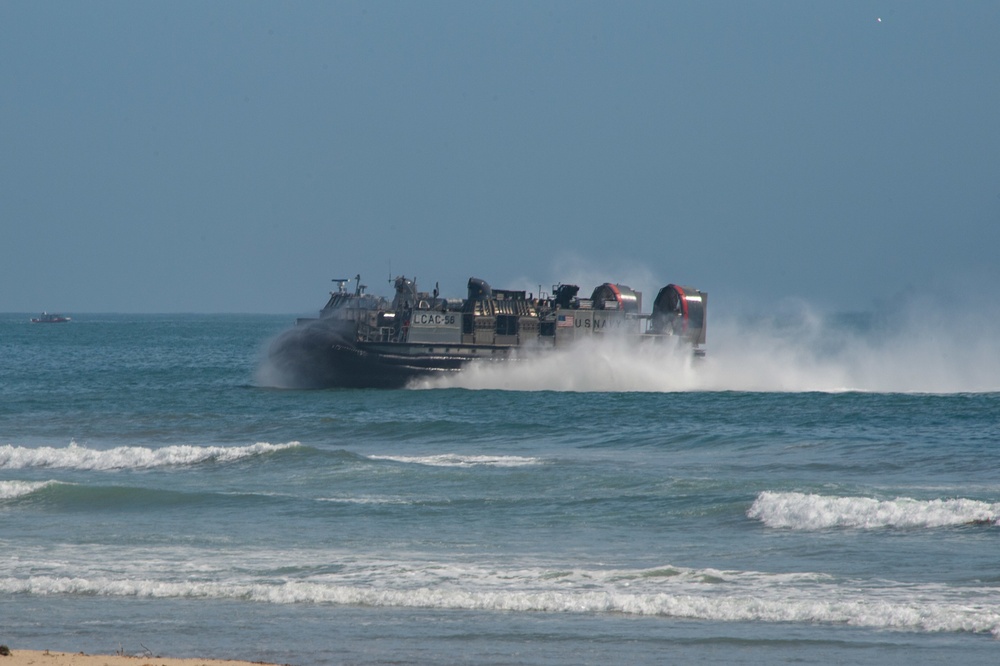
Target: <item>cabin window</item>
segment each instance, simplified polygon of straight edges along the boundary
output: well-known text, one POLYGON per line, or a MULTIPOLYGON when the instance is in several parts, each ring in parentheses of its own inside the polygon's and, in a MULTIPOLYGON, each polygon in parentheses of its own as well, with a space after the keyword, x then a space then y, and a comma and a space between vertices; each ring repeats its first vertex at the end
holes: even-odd
POLYGON ((518 322, 519 318, 515 315, 498 315, 496 322, 496 331, 497 335, 517 335, 518 331, 518 322))

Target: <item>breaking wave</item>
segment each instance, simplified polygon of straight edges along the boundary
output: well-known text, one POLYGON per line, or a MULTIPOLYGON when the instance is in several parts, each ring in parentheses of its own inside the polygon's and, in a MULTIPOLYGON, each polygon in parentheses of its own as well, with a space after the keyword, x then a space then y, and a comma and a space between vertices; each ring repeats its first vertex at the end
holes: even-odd
POLYGON ((817 530, 841 527, 867 529, 890 528, 931 528, 977 524, 996 525, 1000 519, 1000 503, 990 503, 969 499, 948 499, 920 500, 905 498, 882 500, 865 497, 835 497, 795 492, 782 493, 766 491, 759 494, 747 513, 748 518, 759 520, 769 527, 802 530, 817 530))
POLYGON ((230 462, 254 456, 265 455, 299 446, 298 441, 282 444, 258 443, 252 445, 231 447, 178 445, 155 448, 127 446, 104 450, 93 449, 73 443, 63 448, 44 447, 32 448, 9 445, 0 446, 0 469, 18 469, 40 467, 99 471, 103 470, 140 469, 189 465, 212 461, 217 462, 230 462))
POLYGON ((0 579, 0 593, 12 594, 168 598, 235 599, 269 604, 325 604, 382 607, 561 613, 609 613, 730 622, 748 621, 818 623, 925 632, 979 632, 1000 635, 1000 617, 995 590, 926 584, 912 585, 888 582, 875 588, 818 574, 775 574, 666 567, 644 570, 570 570, 466 568, 425 563, 382 563, 378 566, 325 575, 322 580, 274 579, 227 581, 189 579, 169 581, 131 577, 119 579, 102 576, 35 576, 0 579))
POLYGON ((0 500, 8 500, 26 496, 60 483, 59 481, 50 480, 39 482, 17 481, 0 481, 0 500))

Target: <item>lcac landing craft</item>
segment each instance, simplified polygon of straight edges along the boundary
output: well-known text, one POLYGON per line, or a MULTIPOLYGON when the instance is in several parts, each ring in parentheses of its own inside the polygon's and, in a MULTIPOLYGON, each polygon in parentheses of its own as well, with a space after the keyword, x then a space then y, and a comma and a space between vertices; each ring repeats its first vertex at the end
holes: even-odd
POLYGON ((296 326, 277 337, 269 349, 269 366, 281 374, 281 385, 297 388, 401 388, 414 379, 459 371, 468 364, 512 361, 529 362, 532 357, 588 337, 618 335, 635 344, 678 343, 688 345, 696 356, 703 356, 706 337, 707 293, 689 287, 670 284, 659 290, 649 314, 642 314, 642 293, 620 284, 603 283, 587 298, 579 298, 577 285, 559 284, 548 294, 533 295, 522 291, 493 289, 482 279, 469 278, 467 298, 441 298, 437 286, 432 293, 418 292, 415 280, 397 276, 393 301, 367 293, 358 275, 354 291, 348 291, 348 279, 333 280, 340 284, 317 318, 297 319, 296 326))

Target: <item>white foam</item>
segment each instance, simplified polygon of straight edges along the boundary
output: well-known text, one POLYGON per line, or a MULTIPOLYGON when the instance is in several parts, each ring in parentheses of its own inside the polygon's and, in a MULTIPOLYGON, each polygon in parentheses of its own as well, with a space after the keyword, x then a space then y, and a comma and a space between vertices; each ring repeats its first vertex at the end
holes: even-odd
POLYGON ((372 460, 384 460, 403 463, 442 467, 473 467, 478 466, 501 467, 519 467, 539 464, 540 460, 532 457, 475 455, 443 454, 424 456, 404 456, 372 455, 367 457, 372 460))
POLYGON ((873 529, 890 527, 901 528, 932 528, 979 523, 997 523, 1000 519, 1000 504, 960 498, 953 499, 917 500, 903 497, 890 500, 882 500, 866 497, 836 497, 794 492, 765 492, 760 493, 747 513, 748 517, 759 520, 769 527, 808 530, 828 529, 838 527, 873 529))
POLYGON ((50 480, 39 482, 17 481, 0 481, 0 500, 12 499, 29 495, 37 491, 58 483, 57 481, 50 480))
POLYGON ((34 467, 62 468, 86 470, 144 469, 158 467, 188 465, 209 461, 230 462, 248 457, 266 454, 298 446, 297 442, 281 444, 257 443, 252 445, 231 447, 178 445, 155 448, 126 446, 103 450, 79 446, 74 442, 63 448, 45 447, 33 448, 8 445, 0 446, 0 469, 18 469, 34 467))
POLYGON ((0 594, 228 599, 277 604, 301 603, 469 610, 569 613, 614 613, 721 621, 824 623, 912 631, 990 632, 1000 637, 1000 589, 989 585, 913 584, 884 580, 858 581, 821 573, 744 571, 670 566, 636 569, 585 567, 562 569, 531 560, 510 564, 506 558, 493 562, 443 562, 423 558, 391 559, 350 549, 228 549, 222 542, 198 550, 178 543, 158 548, 77 544, 31 546, 10 560, 0 581, 0 594))
POLYGON ((233 599, 274 604, 309 603, 439 609, 566 613, 618 613, 728 622, 737 621, 819 623, 915 631, 989 632, 1000 636, 1000 592, 989 588, 844 581, 817 574, 779 574, 689 569, 670 567, 647 570, 555 570, 540 568, 507 569, 418 562, 354 561, 305 578, 288 578, 272 572, 259 578, 225 579, 214 577, 212 568, 185 567, 181 577, 170 580, 129 575, 110 576, 106 573, 83 576, 38 575, 0 578, 0 594, 93 595, 117 597, 233 599))

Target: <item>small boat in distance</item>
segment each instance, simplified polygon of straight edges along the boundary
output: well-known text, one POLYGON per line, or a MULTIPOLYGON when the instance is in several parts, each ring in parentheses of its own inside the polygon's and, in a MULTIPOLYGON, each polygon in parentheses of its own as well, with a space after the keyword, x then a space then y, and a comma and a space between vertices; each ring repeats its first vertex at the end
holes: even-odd
POLYGON ((31 323, 62 323, 69 322, 72 318, 57 314, 44 312, 38 317, 30 319, 31 323))

